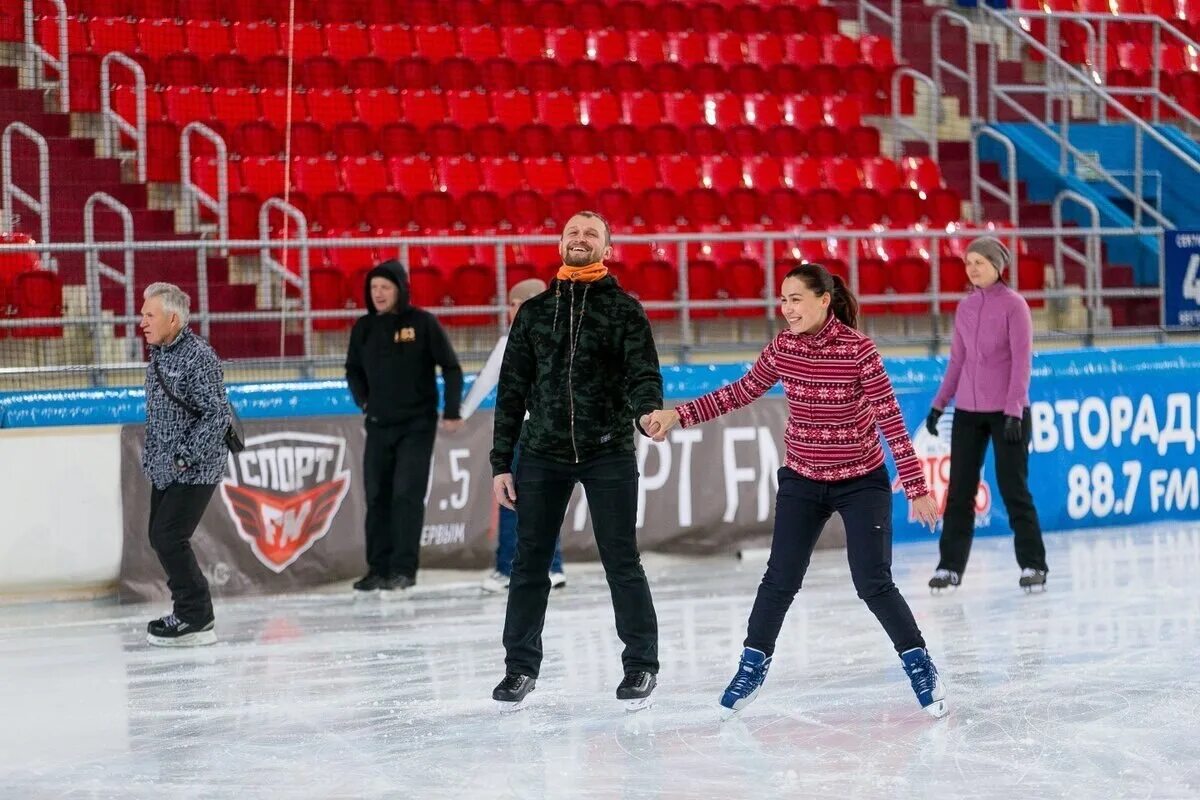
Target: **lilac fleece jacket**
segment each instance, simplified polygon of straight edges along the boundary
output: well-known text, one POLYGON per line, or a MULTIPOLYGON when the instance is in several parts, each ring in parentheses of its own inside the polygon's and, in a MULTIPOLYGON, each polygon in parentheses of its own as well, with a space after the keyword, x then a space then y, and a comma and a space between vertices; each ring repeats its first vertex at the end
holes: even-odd
POLYGON ((1003 412, 1008 416, 1020 418, 1029 403, 1028 393, 1032 366, 1032 322, 1030 310, 1025 300, 1004 283, 998 282, 985 289, 975 291, 961 301, 956 311, 950 363, 933 403, 934 408, 941 410, 953 399, 957 409, 980 412, 1003 412))

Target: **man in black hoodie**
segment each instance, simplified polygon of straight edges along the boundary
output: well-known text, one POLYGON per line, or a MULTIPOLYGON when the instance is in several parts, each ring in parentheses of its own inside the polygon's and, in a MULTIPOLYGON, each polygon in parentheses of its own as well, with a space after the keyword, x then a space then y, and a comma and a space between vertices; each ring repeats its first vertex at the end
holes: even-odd
POLYGON ((433 314, 410 305, 407 273, 397 260, 383 262, 368 273, 364 287, 367 312, 352 328, 346 363, 346 378, 355 401, 365 414, 366 442, 364 465, 366 500, 366 555, 370 571, 353 586, 360 591, 407 589, 415 584, 424 514, 424 500, 438 422, 435 365, 441 368, 445 385, 442 430, 457 431, 463 424, 459 413, 464 373, 444 331, 433 314))

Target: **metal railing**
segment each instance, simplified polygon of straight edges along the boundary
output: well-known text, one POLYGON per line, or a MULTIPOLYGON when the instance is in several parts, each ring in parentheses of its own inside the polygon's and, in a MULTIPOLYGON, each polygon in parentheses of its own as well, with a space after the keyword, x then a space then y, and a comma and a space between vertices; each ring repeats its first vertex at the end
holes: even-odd
POLYGON ((1182 179, 1200 180, 1200 164, 1158 131, 1124 106, 1113 96, 1020 26, 1017 20, 1020 15, 1008 15, 983 6, 982 12, 1007 31, 1017 43, 1041 55, 1054 72, 1054 80, 1043 86, 1028 84, 1000 84, 997 80, 999 55, 996 47, 990 48, 989 65, 991 100, 990 122, 997 122, 996 102, 1000 102, 1032 125, 1058 145, 1060 159, 1059 174, 1066 174, 1071 157, 1088 169, 1132 205, 1134 226, 1141 227, 1144 215, 1160 227, 1173 228, 1173 224, 1142 197, 1142 178, 1144 171, 1144 138, 1149 137, 1191 169, 1193 174, 1182 179), (1134 187, 1132 191, 1105 169, 1096 156, 1081 150, 1070 142, 1069 131, 1072 118, 1072 94, 1095 100, 1101 113, 1122 119, 1132 126, 1134 133, 1134 187), (1050 114, 1044 119, 1025 108, 1019 101, 1019 95, 1046 95, 1050 114), (1057 105, 1059 117, 1056 121, 1051 105, 1057 105))
MULTIPOLYGON (((126 246, 135 240, 133 215, 129 208, 112 196, 103 192, 96 192, 87 199, 84 208, 84 241, 89 244, 98 244, 95 218, 97 206, 102 206, 119 216, 122 226, 122 237, 120 241, 108 243, 109 248, 122 253, 122 268, 116 269, 101 260, 101 249, 89 249, 85 255, 85 271, 90 315, 98 318, 102 316, 102 279, 113 281, 123 288, 126 319, 132 319, 135 314, 135 265, 134 252, 126 246)), ((125 330, 127 349, 130 359, 137 356, 135 333, 136 328, 133 322, 127 320, 125 330)), ((98 340, 104 337, 104 325, 97 323, 94 333, 98 340)))
MULTIPOLYGON (((261 272, 260 289, 263 297, 270 297, 271 277, 282 278, 284 289, 280 298, 287 296, 286 288, 290 286, 297 289, 301 298, 301 317, 303 321, 304 348, 306 353, 311 351, 313 328, 311 323, 312 313, 310 254, 307 220, 302 212, 294 206, 280 198, 270 198, 260 207, 259 226, 260 239, 264 242, 271 242, 270 211, 275 210, 283 214, 295 227, 283 241, 295 241, 300 245, 297 255, 298 273, 291 271, 287 263, 291 250, 284 249, 284 263, 274 257, 271 247, 260 247, 261 272)), ((286 304, 281 304, 281 308, 286 308, 286 304)))
MULTIPOLYGON (((1058 237, 1054 243, 1054 267, 1057 286, 1065 285, 1064 259, 1069 259, 1082 266, 1085 276, 1085 305, 1087 313, 1089 332, 1093 331, 1100 309, 1101 299, 1097 290, 1102 287, 1101 270, 1101 241, 1099 236, 1090 233, 1083 234, 1084 250, 1080 251, 1071 246, 1065 237, 1058 237)), ((1072 202, 1084 208, 1090 219, 1089 229, 1100 229, 1100 215, 1097 206, 1089 199, 1071 190, 1065 190, 1055 197, 1052 209, 1053 221, 1056 227, 1062 228, 1064 203, 1072 202)))
POLYGON ((58 75, 59 106, 62 113, 70 113, 70 83, 68 21, 66 5, 62 0, 39 0, 39 2, 50 2, 54 7, 55 29, 59 56, 55 57, 38 42, 36 34, 34 0, 24 0, 23 6, 24 22, 24 38, 26 53, 26 71, 37 84, 43 85, 50 82, 44 74, 47 67, 56 71, 58 75))
MULTIPOLYGON (((932 159, 936 161, 938 157, 938 128, 941 118, 941 110, 940 101, 942 94, 932 78, 910 67, 900 67, 893 72, 891 79, 891 94, 892 128, 894 132, 907 133, 911 138, 924 142, 932 159), (905 77, 926 87, 928 124, 926 130, 904 120, 902 114, 902 87, 905 77)), ((903 143, 898 135, 895 140, 893 157, 899 159, 903 154, 903 143)))
POLYGON ((218 238, 227 239, 229 230, 229 207, 228 192, 229 154, 225 141, 216 131, 200 122, 196 121, 185 125, 180 134, 180 164, 181 170, 182 204, 186 217, 185 227, 198 230, 201 226, 201 206, 212 212, 216 217, 218 238), (208 141, 216 151, 216 198, 211 195, 192 178, 192 136, 198 136, 208 141))
POLYGON ((122 152, 120 137, 123 133, 134 140, 138 183, 145 183, 147 179, 147 103, 146 96, 147 86, 144 70, 138 62, 120 52, 112 51, 105 55, 101 61, 100 86, 101 111, 103 126, 102 153, 117 158, 122 152), (115 108, 112 97, 114 86, 111 73, 114 63, 128 70, 134 76, 135 110, 135 119, 131 122, 122 116, 115 108))
POLYGON ((978 79, 974 37, 971 23, 965 16, 949 9, 942 9, 935 13, 931 19, 931 75, 939 98, 946 94, 946 75, 961 81, 966 90, 968 104, 967 113, 972 124, 978 119, 978 95, 980 88, 978 79), (963 28, 965 35, 965 63, 961 68, 943 56, 943 23, 949 23, 963 28))
MULTIPOLYGON (((950 253, 962 253, 964 241, 986 232, 1003 236, 1004 230, 876 230, 835 232, 806 230, 711 233, 698 232, 614 237, 617 255, 631 254, 624 274, 638 267, 637 249, 650 244, 663 254, 678 283, 673 297, 642 301, 660 335, 660 351, 686 362, 698 353, 756 350, 778 327, 776 285, 782 274, 781 256, 799 263, 806 244, 829 244, 833 235, 845 252, 845 271, 864 308, 866 328, 882 346, 920 347, 934 353, 946 347, 950 328, 947 315, 966 292, 945 290, 949 285, 965 287, 965 278, 943 280, 944 269, 962 270, 961 261, 950 253), (761 249, 760 264, 765 265, 761 292, 756 297, 696 297, 688 273, 695 265, 697 245, 720 242, 736 242, 761 249), (877 241, 913 238, 928 263, 928 280, 919 291, 880 290, 878 281, 888 263, 868 256, 877 241), (869 258, 872 281, 866 281, 869 258)), ((270 323, 303 344, 296 356, 274 355, 273 342, 254 338, 243 365, 270 364, 307 377, 324 370, 336 371, 344 358, 345 328, 318 337, 314 322, 341 319, 347 325, 363 312, 359 306, 311 309, 311 298, 300 275, 287 280, 310 298, 297 309, 286 297, 253 311, 212 311, 209 295, 211 283, 207 255, 226 249, 234 251, 293 250, 301 266, 310 250, 373 247, 381 259, 407 249, 480 245, 497 256, 496 274, 504 274, 507 247, 557 243, 553 236, 421 237, 362 239, 313 239, 298 235, 287 240, 198 240, 171 242, 108 241, 49 245, 54 253, 93 253, 121 251, 135 258, 143 252, 196 252, 194 321, 202 335, 238 338, 248 323, 270 323)), ((137 316, 100 311, 90 304, 86 309, 75 307, 64 317, 36 319, 0 319, 0 329, 61 325, 68 334, 57 343, 66 354, 53 363, 44 360, 0 369, 0 380, 26 382, 68 372, 98 386, 109 376, 136 368, 142 343, 109 346, 116 325, 128 336, 137 316)), ((1101 311, 1105 301, 1133 299, 1160 302, 1161 288, 1104 288, 1098 247, 1093 243, 1080 254, 1061 248, 1057 260, 1088 260, 1084 286, 1064 285, 1065 269, 1056 262, 1056 277, 1043 288, 1020 291, 1033 304, 1045 303, 1062 317, 1043 318, 1037 338, 1091 341, 1130 330, 1109 328, 1101 311)), ((472 306, 428 306, 458 338, 471 334, 463 353, 481 357, 503 329, 505 283, 499 279, 492 304, 472 306), (496 323, 465 328, 453 325, 455 316, 490 316, 496 323)), ((1022 242, 1084 237, 1156 236, 1161 242, 1164 229, 1107 229, 1092 227, 1021 230, 1022 242)), ((11 251, 40 252, 40 244, 12 245, 11 251)), ((0 353, 19 343, 0 337, 0 353)), ((1040 285, 1027 272, 1025 286, 1040 285)), ((141 269, 141 282, 154 279, 141 269)), ((254 336, 268 335, 259 324, 254 336)), ((1147 332, 1159 336, 1161 327, 1147 332)), ((6 366, 19 362, 4 358, 6 366)))
POLYGON ((983 193, 1007 205, 1007 220, 1011 226, 1016 227, 1019 223, 1019 203, 1016 150, 1012 141, 1000 132, 988 126, 979 126, 973 133, 971 142, 972 164, 971 180, 973 217, 976 224, 984 219, 982 199, 983 193), (998 142, 1005 151, 1005 163, 1007 175, 1007 187, 1003 188, 990 182, 982 176, 978 154, 979 142, 983 137, 998 142))
MULTIPOLYGON (((1161 121, 1164 106, 1189 125, 1193 134, 1200 130, 1200 119, 1163 91, 1161 77, 1163 72, 1162 53, 1163 45, 1169 41, 1193 56, 1200 52, 1200 44, 1161 17, 1147 14, 1124 14, 1118 15, 1088 12, 1052 12, 1010 11, 1009 16, 1022 20, 1027 19, 1045 21, 1048 47, 1061 55, 1061 31, 1064 24, 1074 25, 1085 32, 1085 63, 1092 69, 1094 81, 1115 97, 1149 96, 1151 121, 1156 124, 1161 121), (1114 86, 1108 83, 1109 59, 1109 28, 1114 25, 1150 28, 1149 36, 1139 36, 1139 40, 1149 39, 1150 68, 1148 77, 1150 82, 1144 86, 1114 86)), ((1099 114, 1099 124, 1108 124, 1107 115, 1099 114)))
MULTIPOLYGON (((30 126, 15 120, 7 126, 0 137, 0 170, 3 174, 2 201, 0 208, 0 229, 15 230, 14 203, 18 201, 39 217, 41 242, 48 245, 51 237, 51 209, 49 201, 50 187, 50 172, 49 149, 46 139, 30 126), (14 136, 19 136, 29 140, 37 150, 38 184, 38 197, 33 196, 17 185, 14 172, 13 143, 14 136)), ((41 249, 42 265, 52 270, 56 269, 56 262, 49 249, 41 249)))
POLYGON ((860 35, 865 35, 868 31, 868 18, 878 20, 888 27, 894 54, 898 60, 901 56, 901 51, 903 38, 901 34, 902 20, 902 5, 901 0, 891 0, 891 8, 889 12, 871 0, 857 0, 857 19, 860 35))

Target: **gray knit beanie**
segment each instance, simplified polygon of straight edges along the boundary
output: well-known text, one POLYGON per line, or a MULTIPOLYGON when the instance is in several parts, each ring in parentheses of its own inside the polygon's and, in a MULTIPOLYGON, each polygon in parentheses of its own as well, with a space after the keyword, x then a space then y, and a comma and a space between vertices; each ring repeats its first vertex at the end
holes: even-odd
POLYGON ((967 255, 973 252, 982 256, 990 262, 1002 276, 1011 262, 1011 254, 1007 247, 995 237, 985 236, 972 241, 966 251, 967 255))

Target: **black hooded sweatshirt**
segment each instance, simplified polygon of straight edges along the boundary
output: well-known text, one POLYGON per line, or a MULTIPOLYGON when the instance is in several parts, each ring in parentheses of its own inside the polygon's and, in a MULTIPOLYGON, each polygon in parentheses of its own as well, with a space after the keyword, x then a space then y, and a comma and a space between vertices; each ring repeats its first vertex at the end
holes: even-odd
POLYGON ((441 368, 445 384, 444 419, 458 419, 463 385, 463 373, 451 344, 437 319, 427 311, 411 306, 407 274, 399 261, 391 260, 374 267, 366 276, 364 289, 367 314, 357 320, 351 332, 346 362, 347 382, 356 403, 372 421, 387 424, 405 424, 424 420, 436 422, 438 397, 434 365, 441 368), (371 300, 370 283, 378 276, 396 283, 399 290, 396 309, 386 314, 377 313, 371 300))

